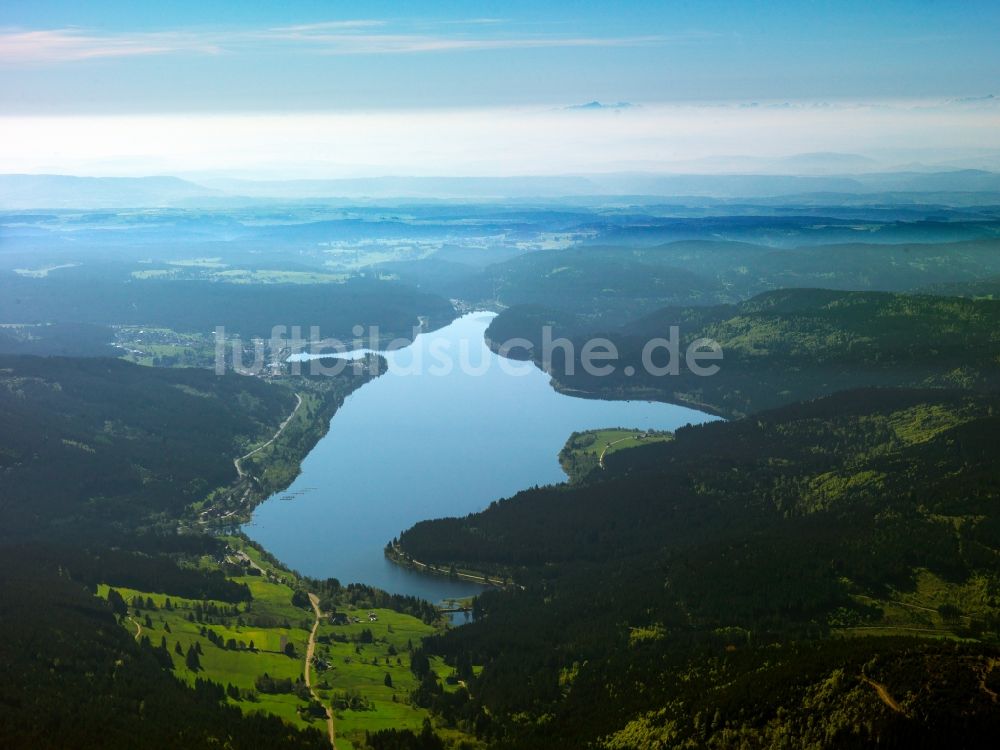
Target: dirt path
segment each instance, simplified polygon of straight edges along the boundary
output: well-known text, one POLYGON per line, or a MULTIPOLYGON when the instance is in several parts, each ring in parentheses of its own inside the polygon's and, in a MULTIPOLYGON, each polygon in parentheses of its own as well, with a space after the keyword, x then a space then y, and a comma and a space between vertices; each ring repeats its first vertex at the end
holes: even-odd
POLYGON ((598 461, 601 469, 605 469, 604 462, 605 454, 613 445, 633 438, 636 436, 630 435, 625 437, 609 442, 600 453, 598 461))
POLYGON ((241 479, 248 474, 241 468, 241 462, 267 447, 271 445, 281 434, 300 408, 302 404, 302 399, 300 395, 296 393, 297 404, 291 413, 281 424, 271 439, 241 457, 234 459, 234 465, 241 479))
POLYGON ((323 705, 326 713, 328 734, 332 749, 336 750, 335 731, 332 709, 324 703, 312 686, 311 673, 311 666, 315 650, 316 638, 322 615, 319 605, 319 598, 314 594, 309 592, 308 596, 315 614, 315 620, 311 630, 308 642, 304 670, 304 682, 315 700, 323 705))
POLYGON ((247 553, 241 550, 235 550, 233 556, 238 562, 244 562, 252 568, 258 571, 260 575, 265 579, 269 577, 269 572, 252 559, 247 553))
POLYGON ((897 713, 903 714, 904 712, 901 707, 891 695, 883 684, 874 681, 862 674, 861 679, 875 689, 876 692, 884 704, 897 713))
POLYGON ((140 623, 132 617, 127 618, 136 626, 136 630, 135 639, 138 641, 141 637, 142 631, 142 627, 140 623))

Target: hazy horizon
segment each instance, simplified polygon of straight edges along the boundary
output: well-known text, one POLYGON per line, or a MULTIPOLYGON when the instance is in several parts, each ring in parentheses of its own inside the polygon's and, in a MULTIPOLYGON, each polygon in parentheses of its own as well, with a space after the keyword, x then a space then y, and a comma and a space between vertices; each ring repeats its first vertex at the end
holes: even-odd
POLYGON ((614 172, 690 173, 845 173, 926 167, 991 169, 1000 163, 1000 100, 990 98, 972 103, 829 104, 813 103, 686 105, 647 105, 618 109, 523 108, 333 113, 0 117, 0 172, 130 176, 155 174, 229 176, 257 179, 340 178, 388 176, 514 176, 584 174, 614 172), (824 155, 831 164, 775 164, 802 155, 824 155), (836 157, 844 154, 862 158, 838 165, 836 157))
POLYGON ((760 163, 801 154, 834 152, 859 155, 876 163, 861 170, 933 166, 996 168, 1000 161, 1000 103, 994 75, 1000 56, 993 38, 1000 10, 994 3, 969 2, 960 14, 937 4, 843 2, 833 6, 780 2, 766 4, 632 2, 626 8, 564 3, 421 2, 402 9, 391 3, 333 6, 302 0, 277 6, 180 2, 154 9, 109 0, 84 4, 8 2, 0 12, 0 172, 130 176, 168 174, 269 179, 395 176, 509 176, 628 172, 795 172, 795 166, 760 163))

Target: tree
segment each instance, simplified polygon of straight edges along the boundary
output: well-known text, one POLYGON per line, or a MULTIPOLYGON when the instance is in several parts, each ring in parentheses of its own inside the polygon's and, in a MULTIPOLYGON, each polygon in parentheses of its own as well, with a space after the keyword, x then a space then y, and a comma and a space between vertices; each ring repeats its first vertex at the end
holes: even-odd
POLYGON ((109 588, 107 596, 107 600, 114 614, 121 617, 127 614, 128 609, 125 600, 117 590, 112 588, 109 588))
POLYGON ((410 668, 416 677, 422 678, 430 672, 430 663, 428 658, 422 650, 417 650, 412 653, 410 664, 410 668))
POLYGON ((194 672, 198 672, 201 668, 199 655, 194 645, 191 645, 188 650, 185 658, 185 662, 188 669, 194 672))
POLYGON ((284 652, 286 656, 293 658, 296 656, 295 646, 292 642, 288 642, 284 648, 284 652))
POLYGON ((393 681, 390 673, 386 672, 384 679, 384 685, 389 688, 393 688, 393 681))
POLYGON ((182 647, 180 641, 177 641, 175 645, 175 653, 183 657, 184 653, 184 652, 182 647))
POLYGON ((959 608, 952 604, 942 604, 937 609, 939 615, 947 622, 954 622, 960 619, 961 613, 959 608))

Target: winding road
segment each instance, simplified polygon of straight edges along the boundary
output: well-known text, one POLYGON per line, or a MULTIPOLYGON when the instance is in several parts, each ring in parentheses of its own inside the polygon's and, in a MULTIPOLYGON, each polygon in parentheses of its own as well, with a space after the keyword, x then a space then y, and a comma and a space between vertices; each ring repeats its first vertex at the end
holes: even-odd
POLYGON ((331 708, 323 702, 313 687, 311 677, 311 667, 315 650, 316 638, 322 615, 319 605, 319 598, 313 593, 307 594, 315 614, 315 620, 311 630, 308 642, 304 670, 304 681, 314 700, 323 705, 326 714, 328 734, 332 749, 336 750, 336 744, 333 714, 331 708))
POLYGON ((281 424, 271 439, 241 457, 234 459, 233 463, 237 471, 240 478, 247 476, 247 472, 242 469, 241 462, 274 443, 274 441, 278 438, 295 415, 302 404, 302 398, 300 394, 296 393, 297 404, 291 413, 281 424))

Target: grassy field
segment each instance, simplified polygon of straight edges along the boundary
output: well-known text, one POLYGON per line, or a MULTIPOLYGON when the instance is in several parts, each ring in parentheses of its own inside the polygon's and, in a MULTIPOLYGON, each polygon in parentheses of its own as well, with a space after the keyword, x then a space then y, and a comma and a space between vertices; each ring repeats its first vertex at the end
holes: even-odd
POLYGON ((834 632, 846 636, 889 635, 914 635, 961 640, 976 640, 986 622, 998 616, 998 581, 984 576, 975 576, 965 583, 951 583, 925 570, 916 573, 913 590, 891 592, 891 596, 884 598, 856 595, 855 599, 863 605, 877 608, 882 613, 870 622, 844 627, 835 627, 834 632))
POLYGON ((156 268, 133 271, 132 277, 139 280, 157 279, 162 280, 205 280, 238 284, 296 284, 341 283, 349 278, 349 274, 320 271, 289 271, 265 269, 227 268, 224 264, 172 262, 169 268, 156 268))
MULTIPOLYGON (((236 689, 227 700, 245 712, 264 711, 278 716, 298 727, 310 726, 325 732, 324 718, 309 712, 310 697, 303 683, 307 646, 315 615, 311 607, 291 604, 296 589, 305 591, 305 583, 292 572, 277 565, 239 537, 225 537, 229 548, 224 563, 206 556, 199 561, 201 567, 226 570, 228 579, 248 585, 253 600, 235 605, 217 601, 199 601, 152 592, 115 587, 129 605, 129 614, 121 624, 137 637, 146 636, 155 647, 164 641, 174 663, 174 674, 190 684, 200 677, 236 689), (262 692, 259 679, 265 674, 275 680, 290 680, 292 692, 262 692), (190 670, 185 658, 191 647, 199 649, 200 669, 190 670)), ((348 617, 348 624, 333 625, 328 610, 321 619, 311 671, 312 683, 323 704, 333 708, 339 750, 363 747, 364 732, 387 728, 408 728, 419 731, 430 713, 412 703, 410 696, 419 684, 410 667, 410 656, 424 637, 440 631, 444 624, 429 625, 415 617, 385 608, 356 607, 345 600, 325 603, 348 617)), ((451 668, 435 657, 430 665, 446 690, 459 689, 451 668)), ((446 739, 470 739, 446 728, 437 728, 446 739)), ((106 599, 109 587, 101 584, 96 595, 106 599)))
MULTIPOLYGON (((304 717, 301 711, 306 703, 293 694, 265 694, 256 690, 256 679, 266 673, 273 678, 288 678, 293 681, 302 677, 307 644, 313 613, 291 605, 292 587, 261 576, 231 576, 233 581, 249 584, 253 597, 251 602, 234 606, 220 602, 203 602, 168 596, 162 593, 117 588, 130 606, 131 621, 124 622, 133 632, 137 621, 141 627, 141 633, 156 647, 164 637, 174 661, 176 676, 192 684, 198 677, 227 685, 232 684, 240 691, 241 699, 231 701, 245 711, 264 711, 275 714, 298 726, 322 726, 304 717), (186 667, 185 656, 190 646, 200 645, 200 668, 197 672, 186 667), (231 639, 236 643, 236 649, 221 647, 208 639, 208 632, 216 634, 224 645, 231 639), (138 609, 131 604, 137 595, 144 601, 151 598, 154 608, 145 603, 138 609), (281 650, 286 642, 292 644, 294 656, 288 655, 281 650), (211 614, 213 607, 223 614, 211 614), (165 607, 169 597, 172 609, 165 607)), ((103 597, 107 595, 107 586, 101 586, 97 594, 103 597)))
POLYGON ((601 467, 603 458, 612 453, 641 445, 673 439, 670 433, 621 428, 608 428, 573 433, 567 441, 559 456, 561 465, 571 482, 580 481, 593 471, 601 467))
POLYGON ((180 333, 169 329, 132 326, 123 326, 116 329, 116 343, 122 350, 121 358, 134 363, 147 366, 212 367, 215 360, 215 342, 213 336, 196 333, 180 333))
MULTIPOLYGON (((428 713, 409 703, 409 695, 419 684, 410 669, 410 653, 423 637, 432 633, 435 629, 412 617, 383 609, 357 611, 345 607, 346 615, 361 621, 339 626, 328 624, 321 625, 318 635, 317 652, 319 659, 314 672, 318 692, 324 701, 333 705, 338 736, 357 741, 365 732, 388 728, 408 728, 419 731, 428 713), (376 620, 369 621, 369 612, 373 612, 376 620), (387 684, 386 675, 391 679, 391 686, 387 684), (351 710, 352 705, 361 710, 351 710)), ((437 673, 450 674, 451 669, 438 662, 437 673)))

